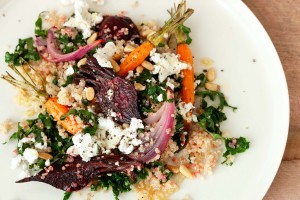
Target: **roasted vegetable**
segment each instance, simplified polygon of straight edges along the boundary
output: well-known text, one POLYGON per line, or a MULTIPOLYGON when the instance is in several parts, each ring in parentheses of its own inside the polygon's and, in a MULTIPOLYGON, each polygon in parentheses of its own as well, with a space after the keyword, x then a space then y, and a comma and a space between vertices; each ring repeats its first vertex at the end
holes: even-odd
POLYGON ((113 154, 107 155, 105 154, 94 157, 88 162, 84 162, 80 157, 73 157, 69 156, 63 163, 57 161, 34 176, 30 177, 17 181, 17 183, 21 183, 25 182, 34 181, 43 182, 51 185, 57 188, 68 192, 72 191, 76 191, 81 189, 88 185, 91 181, 96 180, 99 176, 104 175, 109 173, 122 172, 129 176, 132 179, 134 179, 134 174, 133 169, 137 168, 140 169, 143 165, 139 162, 131 159, 127 157, 111 153, 113 154), (118 162, 118 165, 115 163, 118 162))
POLYGON ((96 59, 92 57, 89 57, 86 64, 80 67, 79 73, 75 75, 75 80, 85 80, 87 84, 92 86, 95 90, 100 110, 100 112, 104 113, 108 116, 112 116, 112 111, 116 114, 113 118, 118 122, 130 124, 131 118, 140 118, 137 105, 137 94, 135 89, 133 85, 128 81, 120 77, 116 76, 112 70, 107 68, 102 68, 98 63, 96 59))
POLYGON ((105 40, 103 41, 114 40, 123 40, 127 41, 133 39, 139 38, 139 32, 136 26, 132 20, 128 17, 122 16, 104 16, 104 17, 103 21, 95 28, 98 30, 98 36, 99 38, 105 40))

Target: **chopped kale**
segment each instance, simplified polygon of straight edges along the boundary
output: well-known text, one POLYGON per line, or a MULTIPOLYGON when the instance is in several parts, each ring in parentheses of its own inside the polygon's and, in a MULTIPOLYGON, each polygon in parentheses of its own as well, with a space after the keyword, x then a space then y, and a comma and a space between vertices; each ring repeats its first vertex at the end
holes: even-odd
POLYGON ((100 188, 104 188, 109 189, 111 186, 115 199, 118 200, 119 198, 120 193, 127 192, 131 190, 131 186, 132 182, 131 182, 129 177, 126 174, 118 172, 119 173, 112 173, 111 176, 105 175, 106 176, 101 176, 97 182, 93 184, 92 183, 91 189, 92 191, 96 191, 100 188))
POLYGON ((208 90, 204 91, 196 92, 196 95, 199 95, 203 97, 204 100, 205 97, 209 97, 212 101, 216 100, 216 97, 220 98, 219 99, 219 109, 223 109, 226 106, 232 108, 234 110, 238 109, 236 108, 238 107, 234 107, 228 104, 228 102, 227 102, 223 93, 219 91, 209 91, 208 90))
POLYGON ((230 162, 228 163, 228 158, 230 155, 234 155, 236 154, 245 152, 248 148, 249 150, 250 143, 247 139, 243 137, 238 137, 240 138, 224 138, 225 142, 226 151, 225 152, 223 155, 224 158, 225 156, 225 160, 221 163, 225 163, 227 164, 232 165, 232 162, 230 162))
POLYGON ((157 104, 161 102, 158 98, 161 94, 162 96, 162 100, 163 102, 168 100, 166 90, 167 88, 166 83, 157 83, 153 84, 151 80, 153 79, 151 78, 157 78, 157 75, 155 75, 151 74, 149 70, 145 69, 144 69, 142 73, 133 80, 133 81, 141 84, 145 86, 146 86, 145 90, 141 91, 138 92, 138 97, 139 101, 138 103, 139 109, 142 113, 147 112, 152 112, 151 106, 152 102, 156 104, 157 104))
POLYGON ((61 46, 61 52, 65 54, 70 53, 76 50, 81 46, 85 45, 86 43, 84 39, 83 40, 83 35, 81 33, 77 33, 75 37, 75 38, 70 37, 66 34, 61 34, 60 32, 57 39, 61 46))
POLYGON ((205 74, 203 73, 202 73, 195 77, 195 80, 200 80, 200 82, 197 86, 197 88, 202 87, 204 87, 205 83, 207 83, 207 78, 205 74))
POLYGON ((70 109, 66 114, 61 117, 61 120, 65 120, 69 115, 75 115, 79 117, 85 123, 89 123, 90 125, 85 127, 83 130, 83 133, 89 133, 91 135, 95 135, 96 132, 98 127, 98 123, 97 116, 93 113, 87 110, 80 110, 70 109))
POLYGON ((64 195, 63 200, 69 200, 70 196, 71 198, 72 192, 65 192, 64 195))
POLYGON ((139 180, 145 180, 148 176, 149 174, 147 168, 142 168, 139 172, 138 170, 134 171, 137 173, 137 176, 139 180))
POLYGON ((43 30, 42 27, 42 18, 40 17, 39 16, 35 23, 35 35, 41 37, 45 37, 43 38, 47 37, 48 32, 47 30, 43 30))
POLYGON ((66 82, 61 86, 64 87, 68 86, 68 85, 73 83, 74 82, 74 78, 75 72, 76 74, 79 70, 80 69, 76 66, 72 66, 73 70, 74 70, 74 74, 70 75, 67 76, 67 78, 66 82))
POLYGON ((186 36, 186 41, 185 41, 188 45, 192 43, 192 39, 189 34, 191 33, 191 28, 188 27, 182 24, 182 25, 179 26, 179 28, 186 36))
POLYGON ((13 53, 6 52, 5 55, 5 62, 10 64, 10 63, 16 66, 19 66, 29 61, 36 61, 40 59, 40 55, 39 54, 34 46, 34 41, 32 37, 24 39, 19 39, 18 45, 16 47, 13 53))
POLYGON ((184 127, 184 120, 182 116, 182 115, 177 114, 175 118, 176 119, 175 130, 173 137, 172 135, 172 140, 175 141, 178 147, 181 147, 181 134, 183 133, 184 127))
MULTIPOLYGON (((53 160, 59 159, 63 155, 65 154, 67 149, 74 144, 73 143, 71 137, 63 138, 60 136, 58 130, 56 126, 56 122, 49 114, 38 114, 38 118, 26 121, 29 128, 24 129, 19 122, 18 126, 18 130, 11 136, 10 140, 23 140, 21 139, 30 136, 28 135, 33 135, 35 139, 35 142, 30 142, 24 143, 19 147, 17 149, 19 154, 22 156, 26 148, 34 148, 36 143, 40 143, 43 145, 45 145, 43 137, 46 136, 47 138, 47 145, 51 150, 51 154, 54 158, 53 160)), ((36 163, 31 166, 31 168, 37 168, 41 169, 45 166, 45 162, 43 159, 39 159, 36 163)))
POLYGON ((210 107, 205 108, 202 114, 201 114, 197 117, 198 119, 198 124, 204 129, 214 133, 221 134, 220 128, 220 124, 221 122, 226 120, 227 118, 225 114, 218 109, 212 106, 208 106, 210 107))

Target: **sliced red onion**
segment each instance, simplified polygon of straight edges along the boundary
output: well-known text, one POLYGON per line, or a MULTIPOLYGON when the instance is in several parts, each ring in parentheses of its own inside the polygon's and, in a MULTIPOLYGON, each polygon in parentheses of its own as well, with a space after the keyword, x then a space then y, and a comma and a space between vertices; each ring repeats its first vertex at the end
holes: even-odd
MULTIPOLYGON (((151 132, 150 136, 150 140, 154 141, 152 146, 150 144, 147 148, 145 144, 143 152, 139 149, 133 152, 130 156, 131 157, 139 161, 144 162, 149 162, 153 160, 158 156, 159 156, 164 152, 171 137, 172 133, 173 126, 175 121, 175 110, 176 112, 175 103, 173 102, 164 102, 162 107, 154 114, 148 117, 145 121, 147 124, 151 122, 152 123, 156 123, 156 124, 153 131, 151 132)), ((167 92, 171 95, 167 95, 170 97, 173 97, 173 93, 169 91, 167 92)))
POLYGON ((57 44, 57 42, 54 36, 54 28, 50 28, 48 32, 46 43, 47 46, 44 45, 39 38, 36 38, 35 42, 41 56, 46 60, 50 62, 63 62, 77 60, 85 56, 85 54, 89 51, 93 49, 103 42, 103 40, 97 40, 92 43, 80 48, 77 50, 73 52, 67 54, 63 54, 60 50, 56 48, 57 44))

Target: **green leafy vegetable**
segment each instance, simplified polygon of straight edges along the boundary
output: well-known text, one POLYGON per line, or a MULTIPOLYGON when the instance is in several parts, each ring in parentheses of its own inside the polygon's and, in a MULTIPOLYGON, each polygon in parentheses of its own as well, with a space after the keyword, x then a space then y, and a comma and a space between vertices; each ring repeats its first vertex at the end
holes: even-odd
MULTIPOLYGON (((30 135, 34 137, 35 141, 28 142, 24 143, 20 146, 17 147, 18 153, 22 156, 26 148, 35 148, 35 143, 41 143, 41 145, 46 145, 43 137, 47 137, 47 145, 51 150, 51 155, 54 157, 53 160, 60 159, 66 152, 69 147, 73 145, 72 138, 70 137, 62 138, 59 134, 59 132, 56 126, 57 125, 56 121, 49 115, 40 113, 36 119, 27 120, 27 125, 25 130, 19 123, 18 126, 18 130, 9 138, 12 140, 17 140, 19 141, 26 137, 30 135)), ((36 163, 30 166, 31 169, 43 169, 45 166, 45 160, 39 158, 36 163)))
POLYGON ((208 106, 210 107, 205 108, 202 114, 197 117, 198 119, 198 123, 201 127, 210 132, 216 133, 217 134, 221 134, 220 128, 220 124, 221 122, 226 120, 227 118, 225 114, 218 109, 212 106, 208 106))
POLYGON ((202 73, 195 77, 195 80, 200 80, 200 82, 197 86, 196 88, 203 87, 204 87, 205 83, 207 83, 208 80, 207 79, 206 75, 203 73, 202 73))
POLYGON ((178 147, 181 147, 181 134, 183 133, 184 129, 184 120, 182 116, 183 115, 177 114, 175 118, 176 119, 175 130, 173 137, 172 135, 172 140, 175 141, 178 147))
POLYGON ((65 192, 64 195, 63 200, 67 200, 71 197, 72 193, 73 192, 65 192))
POLYGON ((183 32, 186 36, 186 41, 185 41, 188 45, 192 43, 192 39, 189 34, 191 33, 191 28, 188 27, 182 24, 182 25, 179 26, 179 29, 183 31, 183 32))
POLYGON ((36 61, 40 59, 40 58, 39 54, 34 46, 34 41, 32 37, 24 39, 19 39, 18 45, 16 47, 13 53, 6 52, 5 55, 5 62, 7 63, 11 63, 16 66, 19 66, 29 61, 36 61))
POLYGON ((91 189, 93 191, 97 191, 99 187, 100 188, 104 188, 108 189, 111 187, 116 200, 120 199, 119 198, 120 193, 127 192, 131 190, 131 187, 130 187, 132 183, 130 180, 130 179, 126 174, 118 172, 119 173, 112 173, 112 175, 110 176, 104 176, 100 177, 98 181, 96 183, 92 184, 91 189))
POLYGON ((225 160, 221 163, 225 163, 228 164, 232 165, 232 162, 230 162, 228 163, 228 159, 230 155, 234 155, 236 154, 245 152, 248 148, 249 150, 250 143, 247 139, 243 137, 238 137, 240 138, 224 138, 225 142, 226 151, 225 152, 223 155, 224 158, 225 156, 225 160))
POLYGON ((68 85, 73 83, 74 81, 74 77, 75 73, 77 73, 79 70, 80 69, 76 66, 72 66, 72 67, 74 71, 74 73, 72 75, 68 75, 67 78, 66 82, 61 86, 64 87, 68 86, 68 85))
POLYGON ((81 46, 83 46, 87 43, 86 42, 83 38, 83 35, 81 33, 77 33, 75 37, 75 38, 70 37, 66 34, 61 34, 60 32, 57 39, 61 46, 61 51, 65 54, 70 53, 76 50, 81 46))
POLYGON ((145 69, 144 69, 142 73, 133 80, 133 81, 141 84, 146 86, 145 90, 141 91, 138 92, 138 97, 139 101, 138 105, 141 112, 152 112, 152 110, 151 106, 152 102, 156 104, 160 103, 159 99, 158 101, 158 96, 162 95, 162 101, 168 101, 166 90, 167 86, 166 87, 166 83, 157 83, 153 84, 151 80, 152 80, 152 78, 157 79, 157 75, 155 75, 151 74, 149 70, 145 69))
POLYGON ((83 133, 89 133, 91 135, 95 135, 96 132, 98 127, 98 122, 97 117, 94 113, 90 112, 87 110, 80 110, 72 109, 67 112, 67 113, 62 116, 61 115, 61 120, 65 120, 67 116, 71 115, 75 115, 79 117, 85 123, 89 123, 90 125, 91 126, 87 126, 83 129, 83 133))
POLYGON ((219 91, 209 91, 208 90, 204 91, 196 92, 196 95, 199 95, 203 97, 204 100, 205 97, 209 97, 212 101, 216 100, 216 97, 220 98, 219 99, 219 107, 217 108, 222 109, 226 106, 232 108, 234 110, 238 109, 236 108, 238 107, 234 107, 228 104, 228 102, 227 102, 223 93, 219 91))
POLYGON ((137 173, 138 179, 143 180, 145 180, 148 176, 149 174, 147 168, 142 168, 139 172, 137 169, 135 172, 137 173))
POLYGON ((46 38, 44 37, 47 37, 48 32, 47 30, 43 30, 42 27, 42 18, 40 17, 39 16, 35 23, 35 32, 36 36, 42 37, 46 38))

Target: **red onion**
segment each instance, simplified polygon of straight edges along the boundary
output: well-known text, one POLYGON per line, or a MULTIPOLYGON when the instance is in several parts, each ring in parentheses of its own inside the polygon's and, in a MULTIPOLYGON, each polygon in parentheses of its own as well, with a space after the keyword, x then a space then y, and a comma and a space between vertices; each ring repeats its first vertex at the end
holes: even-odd
POLYGON ((46 43, 47 43, 47 47, 44 46, 39 38, 36 38, 35 42, 41 56, 46 60, 50 62, 63 62, 77 60, 85 56, 85 54, 89 51, 93 49, 103 42, 103 40, 97 40, 92 43, 87 45, 83 47, 79 47, 79 49, 73 52, 67 54, 63 54, 60 50, 56 48, 57 44, 57 42, 54 36, 54 28, 50 28, 48 32, 46 43))
MULTIPOLYGON (((170 139, 172 135, 172 131, 175 120, 175 110, 176 112, 175 103, 173 102, 164 102, 162 106, 156 113, 149 116, 145 121, 147 124, 150 123, 156 123, 154 129, 150 134, 150 142, 153 141, 152 146, 150 144, 148 147, 144 145, 144 149, 142 152, 141 147, 137 150, 130 154, 130 157, 142 162, 149 162, 155 159, 156 159, 156 157, 161 155, 165 150, 170 139)), ((173 98, 173 94, 172 92, 168 90, 169 95, 168 96, 173 98)))

